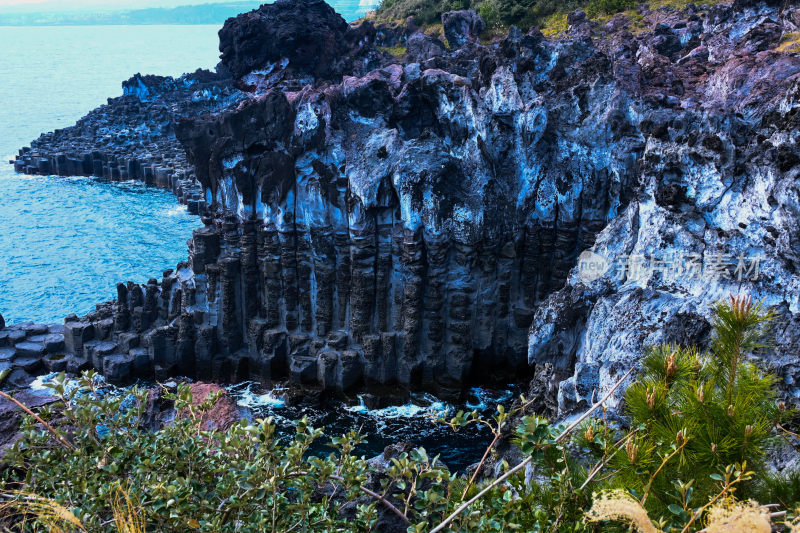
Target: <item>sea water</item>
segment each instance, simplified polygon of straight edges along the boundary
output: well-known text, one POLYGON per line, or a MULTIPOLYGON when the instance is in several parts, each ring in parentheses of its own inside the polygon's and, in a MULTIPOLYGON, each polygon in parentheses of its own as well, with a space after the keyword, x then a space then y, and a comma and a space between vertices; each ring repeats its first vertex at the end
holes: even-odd
MULTIPOLYGON (((462 472, 479 461, 494 436, 484 424, 471 423, 456 431, 445 423, 460 411, 478 413, 482 419, 488 420, 497 414, 497 406, 502 405, 508 409, 519 390, 517 386, 510 389, 474 388, 467 391, 465 401, 450 403, 425 393, 414 393, 407 401, 394 405, 370 409, 362 399, 344 400, 327 400, 323 406, 312 400, 290 405, 286 397, 289 390, 278 385, 267 391, 255 382, 244 382, 226 386, 228 392, 240 408, 240 416, 251 421, 270 418, 275 425, 278 438, 287 443, 295 436, 298 421, 305 418, 310 427, 323 429, 323 435, 309 446, 309 454, 323 456, 332 452, 331 438, 342 436, 354 429, 367 439, 355 448, 354 455, 370 458, 380 455, 387 445, 405 443, 424 448, 431 458, 435 457, 452 471, 462 472)), ((107 384, 102 376, 96 375, 95 390, 98 395, 132 398, 129 387, 119 388, 107 384)), ((52 373, 37 378, 29 390, 35 394, 53 394, 48 384, 52 383, 58 374, 52 373)), ((78 381, 70 378, 66 384, 67 392, 78 388, 78 381)), ((141 381, 134 385, 145 389, 155 386, 153 382, 141 381)), ((175 383, 168 382, 163 385, 174 387, 175 383)))
POLYGON ((91 179, 18 175, 7 162, 20 149, 43 132, 72 125, 76 120, 111 97, 122 95, 121 82, 138 72, 175 76, 201 68, 213 68, 219 60, 217 26, 89 26, 85 27, 0 27, 0 244, 0 311, 8 324, 24 321, 59 322, 70 313, 86 314, 98 303, 115 297, 115 283, 128 280, 143 283, 187 258, 186 241, 200 224, 198 217, 190 216, 170 192, 132 183, 110 184, 91 179))

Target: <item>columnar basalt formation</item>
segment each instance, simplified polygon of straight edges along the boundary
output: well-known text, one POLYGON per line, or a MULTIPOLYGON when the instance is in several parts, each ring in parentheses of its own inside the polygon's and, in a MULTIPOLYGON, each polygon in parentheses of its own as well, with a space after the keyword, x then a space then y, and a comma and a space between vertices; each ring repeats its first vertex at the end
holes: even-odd
MULTIPOLYGON (((199 327, 214 326, 218 355, 226 358, 225 369, 243 368, 261 378, 287 374, 296 381, 335 388, 391 383, 437 390, 458 390, 465 382, 497 372, 509 375, 526 369, 527 333, 536 305, 563 284, 577 254, 629 199, 635 162, 629 154, 641 139, 625 114, 598 110, 595 121, 581 125, 579 105, 564 105, 560 86, 573 86, 588 70, 601 72, 603 57, 590 57, 579 71, 542 84, 555 56, 589 52, 585 43, 549 44, 539 36, 514 33, 503 42, 504 54, 474 45, 449 57, 436 55, 424 64, 387 64, 367 72, 315 74, 317 82, 294 92, 259 82, 251 100, 226 113, 181 121, 176 128, 211 207, 207 227, 194 237, 203 259, 193 256, 191 266, 209 300, 191 310, 204 312, 199 327), (514 75, 518 55, 528 58, 531 69, 514 75), (596 139, 597 125, 618 132, 607 139, 596 139), (557 148, 563 143, 575 148, 571 158, 557 148)), ((590 90, 602 93, 613 90, 613 76, 601 76, 590 90)), ((269 27, 268 13, 301 3, 279 2, 263 9, 269 27)), ((293 55, 282 63, 286 69, 299 68, 293 55)), ((235 34, 236 19, 220 35, 235 34)), ((574 104, 578 96, 566 95, 567 102, 574 104)), ((308 2, 312 9, 325 4, 308 2)))
MULTIPOLYGON (((65 325, 65 340, 71 367, 94 365, 112 379, 182 374, 217 380, 287 380, 328 390, 393 385, 457 393, 465 383, 500 376, 530 376, 542 408, 566 415, 631 366, 646 344, 663 340, 704 343, 707 339, 709 304, 729 291, 756 292, 783 311, 790 325, 797 320, 796 248, 797 102, 800 57, 778 50, 784 37, 800 30, 800 10, 760 4, 643 11, 637 34, 624 14, 599 27, 579 11, 570 15, 568 31, 554 39, 512 28, 507 36, 484 46, 476 38, 483 24, 473 12, 453 12, 443 17, 449 45, 412 29, 360 23, 348 26, 321 0, 282 0, 228 21, 220 33, 223 69, 231 71, 246 98, 213 113, 188 113, 173 126, 202 195, 204 226, 192 235, 189 261, 144 285, 120 284, 117 300, 65 325), (584 277, 575 263, 588 248, 612 261, 631 256, 699 252, 701 257, 762 253, 765 274, 760 280, 704 282, 685 274, 676 280, 658 274, 584 277), (383 50, 400 45, 408 47, 403 61, 383 50)), ((777 338, 786 392, 800 375, 788 357, 799 336, 787 325, 777 338)))

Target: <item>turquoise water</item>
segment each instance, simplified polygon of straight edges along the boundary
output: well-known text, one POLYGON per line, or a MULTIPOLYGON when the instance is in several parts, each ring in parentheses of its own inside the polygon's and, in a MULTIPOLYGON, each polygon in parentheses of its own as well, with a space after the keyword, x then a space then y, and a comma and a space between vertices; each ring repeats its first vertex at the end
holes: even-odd
POLYGON ((186 241, 200 224, 199 218, 188 215, 171 193, 130 183, 109 184, 83 178, 18 176, 7 162, 22 147, 43 132, 71 125, 88 111, 121 93, 121 82, 137 72, 176 76, 199 67, 212 68, 218 61, 216 26, 94 26, 90 27, 0 27, 0 233, 0 311, 9 324, 22 321, 59 322, 70 313, 87 313, 98 303, 114 297, 116 282, 129 280, 144 282, 187 258, 186 241))

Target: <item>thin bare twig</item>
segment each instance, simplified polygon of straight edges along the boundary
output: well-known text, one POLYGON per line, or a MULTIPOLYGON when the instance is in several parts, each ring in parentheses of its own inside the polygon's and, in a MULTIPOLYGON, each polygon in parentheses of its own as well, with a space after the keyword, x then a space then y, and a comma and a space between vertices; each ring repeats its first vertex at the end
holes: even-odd
POLYGON ((501 434, 499 430, 495 435, 493 440, 487 448, 475 471, 471 477, 464 490, 461 498, 462 502, 466 497, 467 493, 482 469, 485 462, 492 449, 500 438, 501 434))
POLYGON ((676 455, 681 452, 687 443, 689 438, 684 438, 683 442, 671 453, 662 460, 662 462, 653 475, 651 476, 646 489, 640 501, 640 505, 644 506, 644 505, 652 487, 653 482, 657 476, 668 462, 676 455))
MULTIPOLYGON (((373 498, 381 502, 390 510, 400 517, 406 523, 410 523, 410 522, 406 515, 390 502, 383 496, 362 486, 358 486, 358 489, 373 498)), ((299 477, 308 475, 308 472, 304 471, 298 471, 286 475, 285 477, 299 477)), ((344 482, 346 480, 342 477, 332 473, 328 478, 344 482)))
MULTIPOLYGON (((402 512, 395 506, 385 498, 381 495, 374 492, 367 488, 362 486, 358 486, 359 490, 383 503, 388 509, 392 511, 402 519, 408 524, 410 522, 406 515, 402 512)), ((336 475, 331 475, 330 478, 340 481, 345 481, 343 477, 336 475)))
POLYGON ((607 456, 594 466, 584 482, 579 489, 579 491, 583 491, 592 480, 616 455, 629 440, 636 434, 638 430, 634 430, 618 442, 615 446, 615 450, 612 454, 607 456))
MULTIPOLYGON (((490 491, 521 470, 525 468, 532 461, 533 457, 531 456, 495 480, 482 490, 475 496, 460 506, 450 515, 443 521, 433 529, 429 533, 436 533, 443 530, 460 514, 490 491)), ((564 430, 556 437, 555 442, 561 441, 583 422, 586 418, 606 401, 627 378, 633 370, 633 368, 626 372, 604 396, 588 410, 564 430)))
POLYGON ((74 451, 75 447, 56 430, 39 416, 26 406, 8 394, 0 390, 0 396, 15 404, 26 413, 31 416, 41 424, 56 437, 59 442, 69 450, 74 451))
MULTIPOLYGON (((461 499, 463 501, 472 485, 473 485, 491 451, 501 436, 503 422, 499 422, 496 431, 490 424, 486 424, 494 434, 494 438, 487 448, 475 471, 471 477, 464 490, 461 499)), ((510 416, 518 412, 524 412, 535 400, 535 398, 530 400, 523 405, 509 413, 510 416)))

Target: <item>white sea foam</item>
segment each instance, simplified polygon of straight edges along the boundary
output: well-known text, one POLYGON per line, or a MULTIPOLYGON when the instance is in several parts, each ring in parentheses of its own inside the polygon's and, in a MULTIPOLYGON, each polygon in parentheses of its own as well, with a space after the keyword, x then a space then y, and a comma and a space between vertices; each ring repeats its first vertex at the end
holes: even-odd
POLYGON ((286 401, 284 395, 280 392, 286 389, 277 388, 263 393, 257 393, 252 390, 258 385, 253 382, 246 382, 228 387, 228 391, 235 397, 238 405, 252 409, 264 408, 279 409, 286 406, 286 401))
POLYGON ((437 418, 445 415, 453 409, 451 405, 426 394, 414 395, 411 401, 405 404, 396 406, 392 406, 376 409, 368 409, 360 395, 360 404, 346 408, 350 412, 362 414, 378 419, 388 420, 409 418, 426 417, 432 417, 437 418))
POLYGON ((51 373, 46 375, 38 376, 29 386, 30 390, 35 393, 40 394, 51 394, 54 392, 44 384, 50 383, 57 374, 58 373, 51 373))
POLYGON ((187 214, 187 207, 184 205, 177 205, 168 209, 166 213, 169 216, 182 216, 187 214))
POLYGON ((473 395, 477 401, 467 400, 466 405, 467 409, 482 411, 503 403, 511 399, 513 393, 509 390, 497 391, 489 391, 480 387, 469 390, 472 397, 473 395))
MULTIPOLYGON (((54 383, 55 379, 60 373, 52 372, 47 374, 39 376, 29 385, 29 389, 32 393, 40 395, 48 395, 53 396, 55 393, 52 388, 48 387, 47 384, 54 383)), ((106 382, 104 377, 97 373, 94 380, 96 386, 100 389, 107 389, 115 391, 128 390, 110 386, 106 382)), ((68 378, 65 382, 65 395, 68 396, 76 389, 80 387, 79 381, 74 378, 68 378)))

